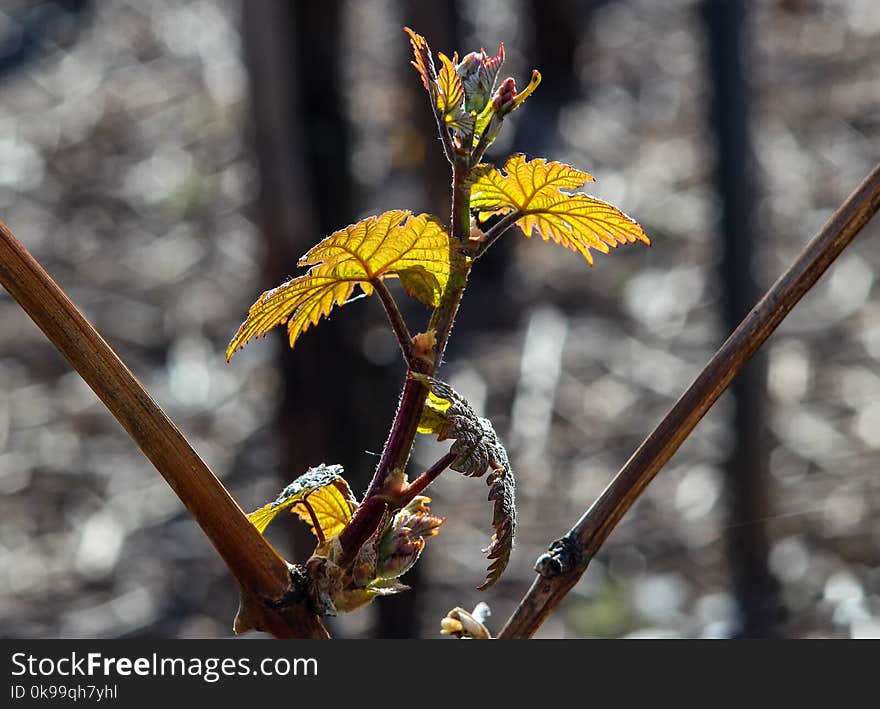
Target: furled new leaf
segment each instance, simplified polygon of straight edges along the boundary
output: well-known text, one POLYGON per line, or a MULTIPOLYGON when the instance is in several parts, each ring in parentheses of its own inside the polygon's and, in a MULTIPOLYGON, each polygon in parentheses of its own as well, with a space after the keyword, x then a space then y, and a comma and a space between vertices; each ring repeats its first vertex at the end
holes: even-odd
POLYGON ((372 294, 376 281, 397 276, 407 292, 425 304, 433 306, 438 303, 449 279, 450 267, 449 237, 438 219, 425 214, 414 216, 408 211, 395 210, 368 218, 334 233, 315 246, 299 262, 300 266, 313 266, 307 273, 262 294, 258 301, 251 306, 248 316, 228 346, 227 359, 252 338, 263 335, 276 326, 286 323, 291 347, 307 328, 329 315, 335 305, 345 305, 357 284, 366 295, 372 294))
POLYGON ((518 93, 514 79, 509 77, 503 81, 495 92, 491 101, 482 108, 475 118, 474 137, 474 146, 483 145, 480 154, 493 143, 499 132, 504 119, 507 115, 517 109, 535 90, 541 83, 541 73, 534 69, 529 83, 523 92, 518 93))
POLYGON ((590 175, 565 164, 538 159, 527 161, 523 154, 515 154, 506 161, 503 172, 491 166, 481 166, 472 189, 471 207, 479 211, 481 220, 493 214, 517 213, 522 216, 515 222, 529 238, 536 231, 545 241, 552 240, 584 256, 589 263, 593 263, 590 248, 606 253, 618 245, 639 241, 649 244, 649 240, 638 223, 611 204, 582 193, 570 194, 561 190, 575 190, 594 179, 590 175))
POLYGON ((503 42, 501 42, 497 56, 489 56, 484 50, 467 54, 456 68, 457 72, 461 78, 465 95, 465 110, 479 114, 489 103, 495 88, 496 81, 505 57, 503 42))
POLYGON ((479 587, 481 591, 494 584, 507 566, 514 542, 516 522, 515 497, 515 480, 506 451, 488 419, 477 416, 467 401, 444 382, 422 375, 411 375, 423 382, 430 392, 419 425, 419 432, 436 434, 439 441, 454 439, 451 450, 457 456, 449 467, 467 476, 480 477, 488 471, 487 483, 490 487, 489 500, 494 502, 493 521, 495 532, 488 548, 484 550, 491 561, 485 583, 479 587))
POLYGON ((357 506, 357 502, 342 474, 343 466, 322 464, 312 468, 287 486, 274 501, 249 514, 248 518, 261 533, 280 512, 289 508, 309 525, 320 543, 339 534, 351 518, 357 506))
POLYGON ((538 70, 533 70, 529 83, 524 91, 515 93, 511 105, 505 108, 507 113, 514 111, 535 91, 542 81, 542 76, 538 70))

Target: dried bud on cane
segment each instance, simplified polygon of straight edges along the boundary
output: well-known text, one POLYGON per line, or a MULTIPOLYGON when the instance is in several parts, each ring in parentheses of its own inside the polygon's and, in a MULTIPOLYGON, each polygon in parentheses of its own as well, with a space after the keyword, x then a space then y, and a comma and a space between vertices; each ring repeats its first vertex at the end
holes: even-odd
POLYGON ((473 639, 484 640, 491 639, 491 635, 483 622, 490 614, 488 606, 481 602, 471 614, 459 607, 452 609, 441 621, 441 634, 448 635, 461 639, 473 639))

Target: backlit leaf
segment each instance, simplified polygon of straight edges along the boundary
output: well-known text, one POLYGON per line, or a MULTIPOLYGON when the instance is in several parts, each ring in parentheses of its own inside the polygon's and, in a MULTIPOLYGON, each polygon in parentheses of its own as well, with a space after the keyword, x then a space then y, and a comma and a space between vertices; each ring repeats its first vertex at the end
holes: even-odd
POLYGON ((314 527, 314 522, 316 520, 325 539, 337 536, 350 520, 357 505, 356 501, 345 481, 341 479, 335 483, 322 487, 304 496, 314 515, 314 520, 308 509, 303 505, 295 505, 292 511, 308 524, 313 534, 318 535, 314 527))
POLYGON ((430 306, 438 304, 449 278, 450 266, 449 237, 438 219, 425 214, 414 216, 408 211, 395 210, 365 219, 336 232, 316 245, 299 262, 300 266, 312 265, 307 273, 264 293, 250 308, 248 316, 228 346, 227 359, 252 338, 263 335, 276 326, 286 322, 291 348, 303 332, 329 314, 335 305, 344 305, 351 297, 357 285, 367 296, 373 292, 375 281, 397 276, 409 294, 430 306))
MULTIPOLYGON (((476 117, 475 122, 473 143, 475 147, 479 142, 484 132, 487 128, 491 120, 495 114, 495 110, 490 101, 476 117)), ((494 137, 490 143, 494 141, 494 137)))
POLYGON ((496 582, 507 566, 514 542, 516 522, 515 495, 515 480, 507 453, 488 419, 477 416, 467 401, 444 382, 422 375, 410 375, 426 384, 429 394, 419 425, 419 432, 436 434, 439 441, 453 439, 451 450, 457 457, 449 467, 467 476, 480 477, 488 471, 487 483, 490 487, 488 499, 494 502, 493 517, 494 534, 488 548, 484 550, 491 561, 485 582, 479 589, 484 590, 496 582))
POLYGON ((607 254, 611 248, 638 240, 650 244, 649 240, 638 223, 611 204, 582 193, 569 194, 560 190, 577 190, 593 178, 589 174, 565 164, 538 159, 527 161, 524 155, 517 154, 510 157, 505 164, 503 172, 491 166, 480 166, 477 170, 478 176, 473 185, 471 207, 479 211, 481 220, 493 214, 519 213, 523 215, 515 222, 529 238, 536 231, 545 241, 552 240, 583 255, 589 263, 593 263, 590 248, 607 254))
POLYGON ((458 74, 454 63, 443 53, 438 54, 442 65, 437 80, 437 107, 444 124, 461 132, 465 132, 473 127, 474 117, 466 113, 464 109, 465 92, 461 79, 458 74))
POLYGON ((343 468, 338 465, 326 465, 322 464, 310 469, 286 487, 274 501, 249 514, 248 518, 261 533, 282 510, 289 509, 309 524, 319 541, 323 541, 339 534, 350 519, 357 507, 357 503, 346 481, 342 476, 343 468))
POLYGON ((424 434, 435 434, 442 440, 447 438, 446 434, 451 424, 450 418, 446 414, 452 402, 435 395, 430 389, 423 409, 418 427, 418 432, 424 434))
POLYGON ((424 87, 433 94, 432 88, 437 77, 437 73, 432 59, 430 49, 425 38, 407 27, 404 27, 404 31, 408 33, 413 50, 415 59, 411 63, 419 73, 424 87))

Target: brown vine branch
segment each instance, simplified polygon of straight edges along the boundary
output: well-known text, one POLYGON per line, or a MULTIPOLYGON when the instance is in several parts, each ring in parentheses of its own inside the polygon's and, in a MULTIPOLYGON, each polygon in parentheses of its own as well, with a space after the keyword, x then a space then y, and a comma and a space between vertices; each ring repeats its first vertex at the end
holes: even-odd
POLYGON ((127 367, 42 267, 4 224, 0 221, 0 282, 98 396, 168 483, 204 531, 238 582, 242 593, 242 606, 236 622, 236 630, 256 629, 270 632, 278 637, 325 638, 327 633, 317 616, 310 610, 306 594, 293 580, 301 578, 251 524, 232 497, 127 367))
POLYGON ((577 582, 594 556, 623 516, 654 477, 675 452, 745 364, 805 294, 880 208, 880 165, 878 165, 835 213, 818 234, 757 304, 707 364, 687 390, 614 478, 597 500, 566 535, 555 543, 536 565, 539 575, 501 632, 498 638, 529 638, 577 582))

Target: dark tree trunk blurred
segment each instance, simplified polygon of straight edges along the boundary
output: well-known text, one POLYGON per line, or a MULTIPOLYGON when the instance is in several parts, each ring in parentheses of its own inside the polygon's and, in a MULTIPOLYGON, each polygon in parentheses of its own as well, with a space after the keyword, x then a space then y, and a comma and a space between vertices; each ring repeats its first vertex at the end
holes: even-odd
MULTIPOLYGON (((345 116, 340 67, 346 53, 341 44, 341 1, 329 0, 319 3, 286 3, 259 0, 242 3, 244 46, 251 79, 253 135, 262 185, 255 211, 267 245, 265 288, 272 287, 298 273, 296 259, 321 238, 355 220, 356 212, 349 169, 350 135, 345 116)), ((356 491, 364 490, 377 460, 366 451, 380 452, 394 409, 395 394, 403 368, 377 366, 364 356, 362 341, 368 325, 384 318, 379 304, 371 301, 351 305, 330 321, 308 331, 293 352, 287 345, 285 333, 277 335, 283 340, 279 364, 283 388, 278 415, 278 434, 283 445, 280 475, 284 484, 320 462, 344 464, 348 480, 356 491)), ((307 555, 315 542, 307 536, 299 538, 297 557, 307 555)))
POLYGON ((78 32, 86 20, 90 9, 88 0, 47 0, 43 2, 32 2, 20 8, 13 7, 4 18, 4 22, 0 28, 0 79, 19 70, 52 50, 59 45, 64 46, 72 44, 76 39, 78 32))
MULTIPOLYGON (((526 40, 521 49, 527 60, 526 70, 516 77, 520 89, 525 88, 534 67, 542 73, 542 85, 530 98, 524 108, 516 114, 516 128, 513 141, 513 152, 524 152, 530 157, 545 156, 558 160, 559 122, 560 112, 566 105, 583 98, 577 55, 579 45, 589 24, 595 0, 526 0, 522 25, 526 40)), ((514 250, 520 241, 515 231, 500 240, 481 263, 471 291, 479 290, 481 297, 473 295, 474 309, 468 313, 477 327, 515 328, 526 308, 499 307, 499 294, 504 293, 504 297, 533 299, 535 294, 517 291, 505 292, 508 271, 514 259, 514 250)), ((498 165, 507 155, 494 152, 490 146, 488 158, 498 165)), ((499 80, 511 74, 510 67, 504 67, 499 80)))
MULTIPOLYGON (((716 184, 722 207, 721 226, 723 249, 721 263, 724 326, 726 332, 732 331, 762 294, 752 276, 752 260, 756 239, 753 212, 757 190, 749 134, 749 97, 744 72, 746 2, 739 0, 704 0, 703 12, 708 38, 708 61, 712 90, 711 121, 717 144, 716 184)), ((766 366, 764 357, 759 352, 730 386, 735 405, 733 446, 726 468, 726 497, 728 505, 727 540, 734 587, 740 615, 737 633, 745 637, 766 637, 775 635, 780 613, 778 585, 768 569, 768 541, 765 521, 769 511, 769 482, 765 420, 766 366)))
MULTIPOLYGON (((528 100, 528 109, 517 115, 516 149, 536 156, 550 153, 558 136, 558 120, 561 109, 581 96, 581 83, 577 62, 577 51, 590 19, 593 2, 589 0, 528 0, 528 17, 525 23, 529 41, 524 53, 528 59, 528 68, 538 68, 542 75, 541 88, 528 100)), ((527 83, 529 72, 520 79, 523 84, 527 83)))

